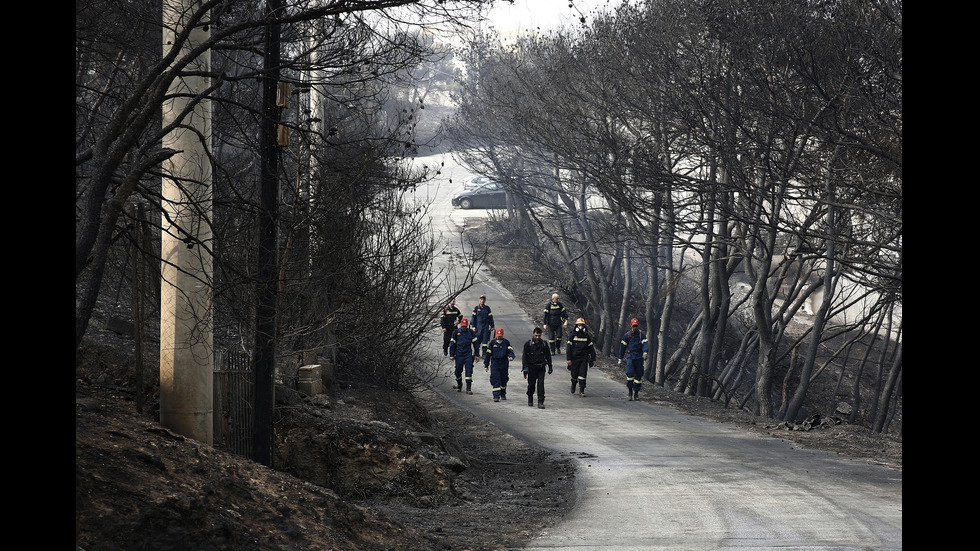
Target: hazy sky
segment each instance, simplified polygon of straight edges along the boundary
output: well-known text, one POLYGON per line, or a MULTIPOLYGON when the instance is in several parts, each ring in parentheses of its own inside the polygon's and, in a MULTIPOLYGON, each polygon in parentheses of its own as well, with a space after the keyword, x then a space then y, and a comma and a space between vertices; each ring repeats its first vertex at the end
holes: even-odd
POLYGON ((579 25, 579 18, 585 16, 588 20, 597 7, 604 10, 618 4, 620 0, 515 0, 513 6, 504 0, 497 0, 490 14, 491 24, 501 34, 516 32, 540 30, 544 31, 556 29, 561 26, 572 26, 579 25))

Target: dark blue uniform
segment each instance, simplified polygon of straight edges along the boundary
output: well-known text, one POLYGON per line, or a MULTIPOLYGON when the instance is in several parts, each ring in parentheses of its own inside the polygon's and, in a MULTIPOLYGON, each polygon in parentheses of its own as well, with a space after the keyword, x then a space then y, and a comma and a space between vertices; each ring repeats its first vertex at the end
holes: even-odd
POLYGON ((480 344, 477 335, 465 325, 462 325, 453 332, 450 344, 449 356, 455 360, 455 376, 457 384, 455 388, 459 391, 462 389, 462 377, 465 369, 467 393, 471 393, 471 389, 474 357, 478 357, 480 344))
POLYGON ((485 345, 485 355, 484 360, 485 366, 490 370, 490 381, 492 388, 493 396, 495 401, 502 399, 506 400, 506 388, 509 378, 508 371, 509 361, 516 358, 515 354, 508 340, 501 337, 500 340, 494 339, 485 345))
POLYGON ((480 344, 485 344, 490 340, 494 327, 494 322, 491 309, 488 305, 484 304, 475 306, 472 315, 471 324, 476 330, 480 344))
POLYGON ((648 353, 649 347, 647 336, 637 328, 637 329, 629 331, 623 335, 618 355, 619 359, 623 359, 625 354, 626 362, 625 368, 627 380, 627 386, 631 400, 637 396, 642 384, 644 369, 644 356, 648 353))

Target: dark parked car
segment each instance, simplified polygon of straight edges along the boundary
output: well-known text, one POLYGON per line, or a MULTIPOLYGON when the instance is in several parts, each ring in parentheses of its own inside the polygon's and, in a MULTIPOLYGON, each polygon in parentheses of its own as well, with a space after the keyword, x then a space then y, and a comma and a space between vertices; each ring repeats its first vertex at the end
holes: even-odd
POLYGON ((452 205, 465 209, 478 208, 506 208, 506 191, 499 183, 491 181, 471 190, 465 190, 455 195, 451 201, 452 205))

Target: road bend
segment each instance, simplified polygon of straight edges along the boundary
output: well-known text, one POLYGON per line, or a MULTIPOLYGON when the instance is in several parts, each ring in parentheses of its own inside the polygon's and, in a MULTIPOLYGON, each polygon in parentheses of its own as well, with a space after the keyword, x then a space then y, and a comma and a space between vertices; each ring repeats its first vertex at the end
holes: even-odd
MULTIPOLYGON (((558 524, 533 538, 526 550, 750 550, 865 551, 902 549, 902 472, 816 450, 805 450, 779 439, 746 433, 737 428, 681 414, 641 401, 628 401, 624 375, 615 381, 598 370, 590 370, 585 398, 572 394, 563 355, 556 356, 554 373, 546 377, 546 409, 529 408, 526 403, 526 384, 520 376, 521 350, 534 325, 508 292, 485 269, 478 274, 476 284, 458 296, 457 305, 467 316, 484 293, 498 328, 503 327, 518 356, 512 367, 507 401, 493 402, 489 380, 480 364, 474 368, 473 396, 453 391, 453 365, 441 354, 441 336, 435 327, 430 347, 437 376, 433 386, 442 396, 517 437, 573 459, 577 467, 576 481, 577 501, 571 512, 558 524)), ((449 206, 449 196, 459 186, 442 183, 433 204, 433 229, 448 237, 445 246, 457 249, 437 259, 437 266, 470 253, 462 250, 458 237, 463 217, 486 216, 484 211, 458 211, 449 206)), ((462 182, 461 168, 446 171, 457 182, 462 182)), ((550 290, 542 294, 542 305, 549 299, 550 290)))

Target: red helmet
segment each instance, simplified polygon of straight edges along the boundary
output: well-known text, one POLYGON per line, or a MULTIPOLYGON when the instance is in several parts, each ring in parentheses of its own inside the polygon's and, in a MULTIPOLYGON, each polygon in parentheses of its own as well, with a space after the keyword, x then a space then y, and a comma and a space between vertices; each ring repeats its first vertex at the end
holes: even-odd
POLYGON ((467 327, 468 325, 468 319, 466 318, 462 318, 460 322, 460 326, 463 327, 467 327))
POLYGON ((504 333, 504 331, 502 328, 498 328, 497 330, 496 328, 496 336, 499 337, 503 337, 504 333))
POLYGON ((639 323, 637 318, 633 318, 631 321, 631 325, 634 326, 638 326, 639 324, 639 323))

